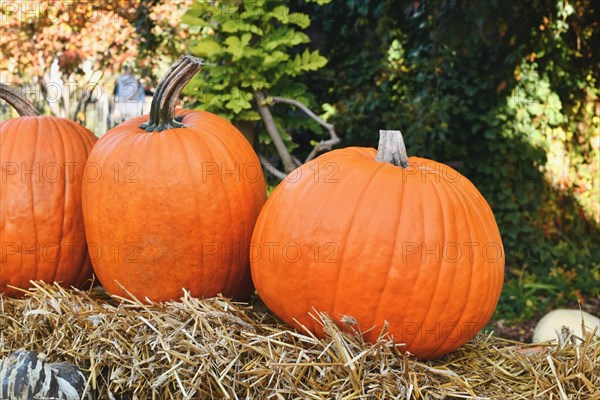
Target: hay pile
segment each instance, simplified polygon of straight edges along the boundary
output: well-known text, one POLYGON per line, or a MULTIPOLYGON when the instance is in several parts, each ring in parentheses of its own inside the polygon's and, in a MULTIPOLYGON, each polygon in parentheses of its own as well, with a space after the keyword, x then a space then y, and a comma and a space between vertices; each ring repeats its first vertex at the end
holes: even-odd
POLYGON ((260 399, 264 398, 347 399, 369 398, 426 399, 459 398, 495 399, 600 399, 600 339, 589 337, 584 343, 570 344, 560 350, 554 345, 537 346, 521 344, 481 333, 464 347, 440 360, 425 362, 418 362, 397 352, 393 345, 382 340, 376 344, 366 344, 356 337, 342 332, 325 316, 320 316, 331 338, 320 341, 309 334, 287 330, 257 300, 250 305, 217 298, 203 301, 186 296, 178 303, 148 305, 135 301, 110 299, 99 287, 88 291, 65 290, 57 286, 39 285, 25 300, 0 299, 0 359, 19 348, 44 352, 54 361, 65 360, 76 364, 89 374, 88 386, 96 399, 196 399, 203 398, 260 399))

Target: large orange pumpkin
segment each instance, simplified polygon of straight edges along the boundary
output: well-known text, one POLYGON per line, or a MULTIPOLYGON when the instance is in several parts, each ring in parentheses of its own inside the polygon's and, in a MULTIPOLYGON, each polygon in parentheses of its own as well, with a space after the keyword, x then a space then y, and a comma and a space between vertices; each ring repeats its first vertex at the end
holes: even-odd
POLYGON ((407 158, 400 132, 383 131, 378 154, 374 149, 353 147, 334 151, 321 156, 291 173, 273 192, 259 216, 253 236, 251 257, 252 275, 257 292, 268 307, 283 320, 296 327, 303 325, 322 336, 321 326, 308 313, 325 312, 338 321, 356 321, 366 340, 375 341, 387 324, 387 332, 401 348, 424 360, 439 357, 461 346, 485 325, 494 311, 503 283, 504 254, 498 229, 490 207, 470 181, 448 166, 426 159, 414 157, 407 158))
POLYGON ((22 117, 2 121, 0 128, 0 157, 2 172, 0 187, 0 293, 9 296, 18 296, 22 293, 9 287, 28 288, 31 280, 42 280, 50 283, 55 281, 67 286, 82 286, 93 274, 86 243, 81 206, 81 188, 84 177, 84 168, 87 157, 97 138, 88 130, 67 119, 39 115, 32 104, 7 85, 0 84, 0 97, 13 106, 22 117))
POLYGON ((266 198, 266 188, 260 163, 250 144, 231 123, 209 112, 174 109, 181 90, 202 65, 201 60, 183 56, 169 71, 158 86, 153 99, 150 115, 129 120, 105 134, 92 151, 88 163, 99 171, 97 181, 87 180, 83 188, 84 214, 95 273, 106 290, 112 294, 127 296, 127 292, 142 300, 163 301, 181 298, 184 288, 197 297, 210 297, 221 293, 228 297, 247 298, 253 290, 250 274, 248 254, 252 231, 257 217, 266 198))

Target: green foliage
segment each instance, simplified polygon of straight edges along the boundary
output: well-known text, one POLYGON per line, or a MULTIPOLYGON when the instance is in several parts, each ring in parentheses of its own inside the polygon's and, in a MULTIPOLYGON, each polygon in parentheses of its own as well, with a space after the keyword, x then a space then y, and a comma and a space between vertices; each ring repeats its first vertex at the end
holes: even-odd
MULTIPOLYGON (((501 2, 393 1, 369 2, 350 0, 342 4, 324 6, 310 34, 330 63, 319 74, 305 77, 303 81, 313 89, 319 102, 331 104, 331 118, 347 144, 376 145, 379 128, 402 129, 409 152, 444 162, 460 162, 460 172, 471 179, 490 203, 500 228, 507 256, 507 280, 498 310, 498 318, 528 318, 550 306, 574 302, 577 297, 600 297, 600 220, 598 178, 600 174, 598 96, 598 49, 599 33, 596 23, 600 8, 589 0, 565 1, 501 2)), ((299 0, 294 3, 295 9, 311 13, 312 8, 299 0)))
MULTIPOLYGON (((326 65, 327 61, 318 51, 310 51, 305 45, 310 42, 308 35, 297 29, 306 29, 310 24, 309 14, 293 12, 283 2, 263 1, 237 1, 231 0, 209 1, 196 0, 183 17, 183 22, 194 28, 196 35, 190 44, 191 52, 207 61, 206 71, 194 78, 186 93, 199 99, 198 107, 221 115, 232 121, 259 121, 260 116, 253 106, 254 93, 260 90, 272 95, 291 97, 304 103, 310 103, 306 85, 295 82, 294 78, 308 71, 314 71, 326 65)), ((284 139, 293 147, 290 135, 284 139)), ((268 135, 259 136, 268 143, 268 135)), ((324 4, 329 1, 319 0, 316 4, 324 4)), ((287 125, 278 119, 280 125, 287 125)))

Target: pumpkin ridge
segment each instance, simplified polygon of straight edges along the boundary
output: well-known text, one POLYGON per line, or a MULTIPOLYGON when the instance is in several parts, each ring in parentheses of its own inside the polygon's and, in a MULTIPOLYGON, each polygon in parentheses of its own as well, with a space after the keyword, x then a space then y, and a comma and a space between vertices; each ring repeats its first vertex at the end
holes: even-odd
MULTIPOLYGON (((316 303, 315 299, 317 296, 317 287, 320 292, 322 289, 320 278, 320 270, 315 271, 314 265, 308 269, 308 273, 304 274, 304 284, 308 289, 308 304, 311 309, 311 312, 314 312, 316 303)), ((306 198, 306 193, 311 191, 311 185, 307 185, 305 184, 300 194, 296 198, 294 203, 289 205, 292 210, 297 208, 299 203, 306 198)), ((309 234, 312 238, 317 227, 314 223, 309 234)), ((317 212, 326 206, 325 201, 321 201, 319 204, 320 209, 316 209, 317 212)), ((302 169, 307 170, 318 162, 315 161, 310 163, 310 167, 302 169)), ((324 158, 329 154, 325 153, 324 158)), ((311 323, 315 323, 314 322, 311 318, 311 323)), ((320 172, 319 168, 316 172, 320 172)), ((339 270, 338 272, 338 280, 339 278, 339 270)), ((334 297, 332 305, 335 301, 334 297)), ((318 313, 315 317, 319 317, 318 313)), ((317 175, 317 181, 319 178, 317 175)), ((322 309, 317 311, 323 311, 322 309)))
MULTIPOLYGON (((265 212, 265 216, 270 214, 272 206, 276 200, 281 197, 286 210, 303 209, 298 207, 298 202, 301 202, 302 196, 298 198, 290 199, 283 187, 289 185, 299 185, 303 182, 298 180, 298 183, 290 183, 287 178, 278 185, 269 198, 261 213, 265 212)), ((301 325, 301 322, 292 316, 296 313, 290 311, 287 302, 281 301, 273 296, 274 302, 281 311, 279 317, 287 323, 301 325)), ((288 229, 290 219, 286 218, 282 223, 278 220, 279 224, 277 230, 282 238, 288 233, 288 229)), ((303 287, 307 286, 307 274, 296 274, 291 275, 299 288, 298 280, 302 279, 303 287)), ((316 162, 312 161, 299 167, 293 171, 298 171, 302 174, 308 169, 307 167, 312 165, 316 162)), ((258 244, 264 243, 263 232, 267 230, 265 220, 262 220, 260 240, 258 244)), ((282 263, 275 260, 273 264, 277 270, 281 270, 282 263)), ((308 303, 309 312, 313 312, 315 308, 312 303, 308 303)), ((318 285, 319 281, 315 287, 308 286, 312 293, 318 285)), ((310 324, 316 323, 309 315, 308 317, 310 324)), ((278 273, 278 277, 285 279, 285 274, 278 273)), ((306 185, 301 190, 307 190, 306 185)), ((259 286, 255 281, 255 287, 259 286)), ((264 271, 261 267, 260 271, 264 271)), ((306 318, 306 315, 301 316, 306 318)), ((311 295, 308 297, 315 297, 311 295)), ((318 314, 314 316, 318 317, 318 314)))
MULTIPOLYGON (((81 180, 79 182, 79 208, 81 217, 83 240, 81 244, 81 262, 84 266, 77 272, 75 284, 77 287, 81 287, 85 282, 89 280, 92 275, 92 268, 89 250, 87 244, 87 237, 85 231, 85 223, 83 219, 83 202, 82 198, 83 184, 85 170, 85 164, 98 138, 90 131, 86 128, 79 125, 71 121, 71 126, 76 128, 76 135, 82 143, 82 149, 86 151, 87 155, 81 166, 82 170, 81 180)), ((65 176, 65 185, 66 183, 66 174, 65 176)), ((72 136, 70 133, 67 137, 72 136)))
POLYGON ((336 289, 333 298, 333 302, 332 306, 331 311, 333 315, 330 316, 337 320, 339 319, 335 315, 335 310, 340 289, 339 283, 343 268, 343 261, 347 246, 345 246, 348 239, 349 234, 354 224, 355 218, 358 212, 361 208, 360 205, 373 181, 373 178, 378 171, 387 164, 382 163, 381 165, 377 166, 371 175, 362 191, 360 196, 356 203, 356 207, 348 224, 348 230, 343 234, 344 242, 344 247, 340 246, 341 250, 340 258, 337 276, 335 285, 336 289))
MULTIPOLYGON (((134 151, 144 146, 144 150, 147 154, 147 148, 150 143, 149 137, 140 138, 134 134, 123 131, 117 131, 118 134, 113 137, 113 141, 108 143, 114 148, 115 146, 118 151, 108 154, 98 163, 100 167, 100 174, 107 166, 109 170, 112 165, 117 164, 120 169, 122 163, 133 162, 131 156, 134 151), (118 146, 111 144, 119 139, 122 139, 118 146)), ((123 296, 126 296, 124 289, 130 290, 125 280, 113 279, 109 281, 110 285, 116 286, 123 296)), ((111 185, 99 185, 103 193, 96 194, 98 198, 104 198, 108 197, 104 193, 118 192, 116 188, 111 190, 111 185)), ((143 159, 144 167, 143 171, 149 171, 148 165, 153 159, 147 157, 143 159)), ((100 275, 107 275, 106 269, 101 270, 101 274, 95 268, 94 271, 100 280, 100 275)), ((141 269, 140 263, 136 262, 137 269, 141 269)), ((141 245, 139 242, 134 242, 136 247, 141 245)), ((123 196, 121 195, 119 200, 124 201, 123 196)), ((117 246, 121 246, 125 243, 117 243, 117 246)), ((111 275, 112 268, 107 274, 111 275)), ((140 199, 133 199, 134 203, 140 199)), ((100 251, 102 251, 102 247, 100 244, 100 251)), ((139 300, 142 296, 138 296, 139 300)), ((130 199, 125 200, 130 202, 130 199)), ((101 179, 98 183, 102 182, 101 179)), ((101 258, 100 254, 98 257, 101 258)))
MULTIPOLYGON (((87 145, 83 137, 88 136, 90 141, 92 133, 74 123, 64 126, 59 123, 60 119, 54 119, 54 122, 60 127, 59 131, 63 147, 63 162, 75 161, 75 157, 79 150, 86 151, 88 155, 91 149, 91 145, 87 145), (74 145, 78 142, 82 143, 80 150, 74 145)), ((66 216, 67 199, 71 199, 71 203, 79 204, 79 212, 82 218, 83 214, 81 200, 81 181, 79 184, 79 198, 74 197, 72 191, 67 183, 66 174, 65 170, 64 181, 65 196, 63 198, 63 207, 66 216)), ((87 249, 87 244, 84 231, 82 243, 76 243, 78 252, 75 257, 81 257, 81 263, 86 264, 84 253, 87 249)), ((70 275, 78 281, 82 275, 86 275, 87 268, 85 267, 75 271, 71 271, 71 273, 75 272, 76 276, 70 275)), ((64 228, 61 232, 60 243, 64 240, 64 228)), ((77 231, 78 228, 75 222, 75 226, 67 227, 77 231)), ((62 224, 64 227, 64 219, 62 224)), ((74 233, 69 231, 70 234, 74 233)))
MULTIPOLYGON (((315 274, 315 264, 310 265, 306 273, 302 275, 303 286, 307 288, 308 296, 308 305, 311 309, 310 313, 317 311, 315 317, 320 318, 318 312, 322 312, 324 310, 316 310, 315 304, 317 304, 315 300, 317 292, 322 290, 320 278, 320 272, 318 269, 315 274)), ((311 185, 304 184, 302 190, 293 203, 290 200, 289 208, 293 210, 298 209, 299 205, 305 197, 305 193, 311 191, 311 185)), ((310 170, 312 166, 316 164, 316 161, 312 161, 309 167, 300 166, 302 175, 305 170, 310 170)), ((318 213, 325 205, 325 201, 321 201, 318 206, 321 208, 317 209, 313 209, 313 212, 318 213)), ((313 237, 316 226, 314 224, 307 236, 313 237)), ((286 221, 286 227, 288 226, 289 218, 286 221)), ((311 323, 316 323, 310 317, 311 323)), ((320 173, 320 169, 318 169, 316 173, 320 173)), ((295 169, 289 173, 294 173, 295 169)), ((317 180, 319 180, 319 176, 317 174, 317 180)), ((338 272, 338 280, 339 278, 339 270, 338 272)))
MULTIPOLYGON (((417 268, 417 273, 414 279, 414 283, 412 287, 410 292, 408 304, 410 304, 414 294, 417 287, 424 268, 417 268)), ((418 329, 415 333, 413 338, 409 341, 404 341, 405 346, 404 347, 408 349, 412 343, 416 340, 421 332, 422 324, 424 321, 424 317, 421 320, 421 325, 418 325, 418 329)), ((421 211, 419 220, 421 221, 425 218, 426 214, 422 200, 419 203, 419 208, 421 211)), ((425 223, 421 223, 423 231, 423 243, 425 243, 425 238, 427 238, 427 232, 426 234, 427 224, 425 223)), ((419 195, 421 195, 422 191, 418 191, 419 195)), ((410 324, 416 321, 408 321, 410 324)), ((429 307, 426 309, 429 309, 430 305, 429 303, 429 307)), ((426 278, 426 283, 428 280, 426 278)), ((426 270, 429 272, 429 269, 426 270)), ((418 289, 417 293, 418 295, 418 289)))
MULTIPOLYGON (((446 245, 446 225, 453 225, 446 223, 446 209, 443 205, 449 203, 446 201, 442 201, 437 185, 432 182, 431 185, 437 196, 436 197, 442 214, 442 218, 439 222, 442 226, 442 236, 443 234, 442 246, 446 245)), ((433 292, 433 296, 431 299, 430 305, 434 304, 435 295, 440 292, 438 288, 442 274, 442 270, 445 264, 444 255, 444 247, 441 250, 440 265, 438 270, 438 274, 433 292)), ((436 352, 443 346, 446 340, 441 340, 437 347, 430 349, 430 351, 423 356, 427 358, 436 352)), ((440 312, 440 315, 444 315, 450 301, 446 300, 440 312)), ((453 287, 456 273, 450 274, 452 281, 449 287, 453 287)), ((425 321, 428 321, 431 311, 431 306, 425 315, 425 321)), ((444 183, 439 184, 443 189, 447 197, 447 192, 444 183)), ((436 334, 440 334, 444 331, 442 329, 436 334)))
MULTIPOLYGON (((14 132, 21 132, 20 125, 23 119, 20 118, 16 119, 10 119, 4 122, 0 123, 0 128, 4 127, 8 133, 12 133, 12 130, 7 130, 9 129, 5 127, 10 123, 15 125, 14 132)), ((8 136, 13 138, 10 149, 6 154, 10 155, 14 153, 15 144, 17 144, 18 134, 6 135, 5 133, 4 137, 8 136)), ((5 189, 5 193, 8 194, 8 186, 4 185, 5 189)), ((21 258, 20 266, 22 270, 24 266, 23 263, 21 258)), ((2 272, 2 268, 0 266, 0 272, 2 272)), ((0 229, 4 228, 0 225, 0 229)), ((2 289, 6 291, 6 288, 2 289)), ((0 277, 2 278, 3 273, 0 277)), ((4 150, 6 148, 3 146, 4 150)), ((0 153, 2 150, 0 148, 0 153)))
MULTIPOLYGON (((121 147, 124 144, 128 145, 120 152, 113 153, 106 157, 101 168, 105 168, 107 164, 109 167, 115 163, 119 164, 119 169, 121 163, 133 162, 132 159, 132 155, 142 143, 145 147, 144 152, 148 154, 147 148, 151 145, 150 137, 140 137, 134 134, 123 132, 123 140, 121 143, 121 147), (105 162, 110 159, 109 163, 105 162)), ((130 290, 126 287, 125 278, 121 281, 114 279, 111 283, 119 287, 119 290, 124 292, 123 288, 130 290)), ((144 160, 146 166, 145 171, 149 171, 148 164, 155 160, 147 157, 144 160)), ((110 186, 102 185, 106 191, 110 192, 110 186)), ((140 263, 136 262, 137 269, 141 269, 140 263)), ((140 246, 140 243, 136 243, 135 246, 140 246)), ((136 203, 139 199, 132 200, 136 203)), ((124 244, 119 242, 119 246, 124 244)), ((140 298, 143 296, 138 296, 136 297, 140 298)))
MULTIPOLYGON (((123 136, 126 136, 125 132, 118 130, 112 130, 102 135, 102 140, 97 143, 92 150, 91 154, 101 153, 105 147, 113 146, 115 142, 123 136)), ((94 161, 96 164, 102 164, 106 162, 106 157, 94 161)), ((116 127, 112 129, 117 129, 116 127)))
MULTIPOLYGON (((315 313, 314 317, 319 318, 319 312, 323 312, 323 309, 319 310, 315 306, 314 298, 316 290, 322 290, 320 279, 317 279, 314 285, 311 273, 315 266, 309 265, 305 273, 295 273, 293 277, 298 287, 298 290, 306 290, 308 294, 308 300, 305 302, 310 310, 309 313, 315 313)), ((301 210, 304 208, 301 204, 304 198, 304 193, 310 190, 311 185, 307 185, 299 179, 297 183, 291 183, 285 180, 279 185, 271 195, 274 200, 279 197, 285 195, 285 190, 278 190, 285 185, 297 185, 304 184, 301 188, 300 195, 291 199, 287 195, 284 201, 287 210, 301 210)), ((311 167, 317 163, 314 159, 309 162, 291 171, 288 175, 288 177, 297 170, 301 177, 309 171, 311 167)), ((278 302, 283 310, 287 321, 297 321, 298 326, 302 323, 292 316, 296 313, 288 311, 287 302, 278 302)), ((283 224, 280 224, 278 231, 285 233, 289 232, 288 227, 290 222, 290 218, 286 218, 283 224)), ((302 237, 308 236, 312 237, 313 231, 312 228, 310 232, 304 232, 302 237)), ((309 324, 316 324, 317 322, 308 316, 309 324)), ((275 202, 269 200, 269 208, 275 202)), ((323 207, 324 202, 320 202, 318 206, 323 207)), ((320 172, 318 169, 316 173, 320 172)))
MULTIPOLYGON (((470 258, 470 273, 468 276, 468 288, 463 293, 462 300, 463 298, 462 304, 460 307, 459 319, 456 323, 457 329, 464 329, 464 318, 467 317, 465 311, 469 303, 469 299, 472 295, 473 283, 473 275, 475 274, 474 265, 476 256, 470 258)), ((457 190, 455 186, 450 186, 454 192, 463 211, 464 219, 465 220, 469 238, 472 238, 474 229, 471 224, 471 218, 468 218, 468 212, 464 202, 465 197, 457 190)), ((463 334, 460 340, 464 343, 465 341, 463 334)), ((471 323, 475 321, 465 321, 471 323)))
POLYGON ((402 193, 400 201, 398 202, 400 205, 400 211, 396 220, 395 227, 391 232, 395 232, 393 249, 391 253, 391 256, 388 267, 387 272, 385 275, 384 286, 381 291, 375 310, 372 321, 370 325, 371 326, 375 325, 378 320, 378 316, 380 311, 383 299, 386 293, 385 294, 387 286, 388 288, 389 276, 391 272, 394 267, 395 258, 397 246, 398 232, 401 226, 402 219, 401 217, 404 210, 403 204, 406 191, 406 185, 402 185, 402 193))
MULTIPOLYGON (((425 329, 427 329, 427 324, 432 308, 434 304, 435 297, 438 292, 438 286, 440 282, 440 278, 442 274, 443 260, 443 246, 441 252, 440 261, 436 269, 436 274, 435 283, 433 287, 433 293, 429 300, 429 305, 426 310, 424 314, 423 320, 421 322, 421 326, 425 325, 425 329)), ((440 200, 439 192, 438 192, 436 184, 430 180, 427 180, 428 186, 432 187, 435 192, 436 196, 435 197, 439 205, 440 212, 442 216, 441 220, 436 220, 442 227, 442 245, 444 245, 446 237, 444 222, 445 208, 440 200)), ((425 222, 424 226, 429 226, 429 224, 425 222)), ((428 216, 430 214, 424 214, 428 216)), ((426 233, 424 236, 427 237, 426 233)), ((421 333, 421 330, 418 331, 421 333)))
POLYGON ((91 261, 89 258, 89 254, 87 246, 87 241, 86 244, 82 249, 83 253, 83 263, 84 267, 80 269, 78 275, 77 273, 76 279, 74 285, 79 286, 83 285, 88 279, 87 276, 89 271, 91 267, 91 261))
MULTIPOLYGON (((36 245, 39 241, 37 223, 37 219, 35 213, 35 196, 34 191, 33 176, 31 176, 32 181, 29 185, 31 189, 31 210, 33 222, 34 234, 34 245, 36 245)), ((32 153, 32 167, 35 165, 38 148, 39 138, 39 119, 35 118, 36 123, 35 126, 35 133, 36 131, 34 150, 32 153)), ((34 274, 31 276, 38 276, 38 272, 39 268, 38 262, 34 262, 34 274)))
MULTIPOLYGON (((415 287, 418 282, 424 268, 417 268, 417 272, 413 279, 413 284, 411 288, 409 293, 405 294, 406 299, 405 306, 410 307, 413 300, 413 296, 415 292, 415 287)), ((421 213, 423 217, 425 214, 423 210, 423 202, 418 202, 421 213)), ((399 324, 403 324, 406 319, 406 315, 405 314, 399 324)), ((408 347, 408 343, 406 341, 403 337, 404 348, 408 347)), ((406 180, 406 184, 409 184, 410 178, 406 180)), ((426 237, 424 230, 422 237, 426 237)), ((422 217, 418 219, 421 221, 424 219, 422 217)), ((413 196, 417 196, 416 195, 413 191, 413 196)), ((422 224, 425 230, 425 224, 422 224)), ((398 166, 394 166, 394 167, 402 168, 398 166)), ((386 165, 385 162, 381 164, 386 165)))
MULTIPOLYGON (((100 141, 100 145, 94 147, 88 158, 87 164, 94 154, 98 152, 103 155, 103 157, 93 162, 100 168, 100 173, 108 167, 115 163, 119 163, 123 160, 129 160, 134 147, 129 141, 128 135, 124 132, 116 131, 116 134, 109 136, 105 135, 101 138, 107 138, 104 140, 109 140, 108 144, 111 145, 115 141, 120 138, 124 139, 118 147, 120 151, 124 148, 129 150, 128 157, 117 159, 113 153, 109 154, 103 152, 101 146, 105 144, 100 141)), ((102 180, 96 181, 84 181, 85 186, 96 185, 99 189, 99 193, 96 193, 92 202, 96 203, 98 198, 107 198, 105 192, 110 192, 110 186, 101 184, 102 180)), ((124 283, 117 280, 107 280, 103 284, 103 278, 107 273, 105 269, 99 269, 93 268, 96 276, 105 288, 110 285, 119 287, 119 290, 123 290, 118 285, 124 285, 124 283)), ((89 242, 88 245, 88 252, 89 250, 89 245, 92 244, 96 247, 96 257, 102 257, 103 248, 101 243, 89 242)), ((94 225, 87 221, 86 222, 84 216, 86 234, 86 238, 93 236, 90 226, 94 225)), ((95 231, 103 230, 97 226, 92 226, 95 231)), ((87 197, 89 196, 84 194, 88 191, 82 189, 82 193, 87 197)), ((119 220, 117 220, 112 223, 119 224, 119 220)), ((117 243, 117 246, 121 246, 123 243, 117 243)), ((149 158, 143 161, 148 162, 149 158)), ((82 209, 84 208, 84 204, 82 204, 82 209)))
MULTIPOLYGON (((12 118, 5 121, 0 122, 0 128, 5 126, 9 124, 15 124, 17 128, 18 128, 21 121, 22 123, 21 118, 17 119, 12 119, 12 118)), ((16 138, 19 134, 13 134, 14 138, 13 137, 12 145, 7 153, 8 154, 12 154, 14 151, 14 146, 16 142, 16 138)), ((5 148, 4 145, 3 148, 5 148)))
MULTIPOLYGON (((66 209, 67 197, 67 182, 66 177, 63 177, 63 194, 61 198, 62 200, 62 212, 60 220, 61 225, 56 244, 62 249, 62 241, 65 222, 66 209)), ((63 136, 63 132, 60 125, 53 119, 48 120, 54 125, 60 139, 61 146, 62 152, 62 159, 66 162, 66 151, 65 142, 63 136)), ((58 274, 58 270, 61 265, 60 259, 57 259, 56 264, 53 269, 54 270, 53 275, 50 282, 54 282, 58 274)), ((55 161, 57 158, 55 154, 55 161)))
MULTIPOLYGON (((254 229, 251 236, 251 243, 260 243, 261 237, 262 237, 265 223, 265 219, 259 217, 264 213, 267 215, 269 214, 273 203, 273 201, 267 201, 260 212, 254 229)), ((251 277, 256 287, 260 287, 264 281, 262 278, 262 269, 251 268, 251 277)), ((277 191, 277 187, 271 194, 270 199, 278 195, 277 193, 282 191, 277 191)), ((264 299, 262 301, 266 303, 264 299)))
MULTIPOLYGON (((488 222, 490 218, 495 222, 494 216, 490 206, 485 201, 481 201, 484 197, 480 195, 477 199, 475 197, 476 203, 474 208, 480 222, 485 229, 488 239, 491 240, 490 235, 490 230, 494 231, 494 226, 488 222), (484 212, 489 214, 486 219, 484 212)), ((494 293, 497 293, 496 296, 501 295, 496 288, 496 285, 492 286, 492 279, 485 280, 488 284, 487 289, 488 294, 492 289, 494 293)), ((490 303, 489 307, 485 315, 491 315, 496 306, 497 302, 495 303, 490 303)), ((471 191, 475 190, 477 194, 478 192, 475 186, 465 180, 465 183, 462 184, 463 189, 468 184, 472 185, 471 191)), ((469 203, 473 206, 472 198, 468 198, 469 203)), ((497 275, 495 267, 493 276, 497 275)), ((499 234, 498 236, 501 241, 501 237, 499 234)), ((501 245, 499 249, 503 249, 501 245)), ((493 267, 497 263, 494 263, 493 267)))
MULTIPOLYGON (((172 132, 178 140, 185 156, 185 163, 187 167, 191 182, 195 183, 195 175, 191 167, 190 159, 188 154, 187 149, 178 131, 172 132)), ((194 212, 199 225, 203 224, 201 217, 200 219, 201 211, 199 205, 197 194, 197 190, 194 190, 194 200, 195 208, 194 212)), ((205 279, 204 278, 204 274, 206 273, 206 269, 203 264, 200 274, 200 286, 203 287, 205 279)), ((206 145, 206 148, 210 151, 210 147, 206 145)), ((200 230, 205 234, 204 233, 204 229, 200 230)), ((188 288, 189 291, 192 288, 188 288)))
MULTIPOLYGON (((280 316, 281 319, 285 319, 287 324, 287 321, 293 321, 297 320, 293 317, 294 313, 289 311, 288 304, 284 301, 278 301, 275 296, 276 301, 275 302, 282 311, 283 316, 280 316)), ((287 233, 287 228, 289 224, 289 219, 286 219, 284 224, 280 224, 278 231, 281 235, 287 233)), ((284 190, 277 191, 277 188, 271 195, 269 200, 277 198, 282 196, 286 194, 284 190)), ((296 206, 296 203, 292 203, 289 198, 285 198, 286 209, 288 209, 296 206)), ((276 261, 272 264, 279 270, 281 269, 281 264, 276 261)), ((274 201, 269 201, 266 203, 269 203, 267 211, 271 211, 271 204, 274 204, 274 201)), ((261 229, 268 232, 268 228, 265 228, 264 224, 261 229)), ((284 180, 281 186, 289 183, 284 180)), ((279 272, 278 275, 280 277, 283 275, 279 272)), ((298 168, 306 169, 302 166, 298 168)), ((294 274, 294 279, 298 278, 294 274)), ((312 319, 310 319, 312 324, 312 319)), ((311 163, 312 166, 312 160, 311 163)), ((261 234, 262 237, 262 231, 261 234)))
MULTIPOLYGON (((243 208, 239 218, 238 224, 242 223, 244 225, 253 225, 252 221, 256 221, 260 212, 260 209, 257 210, 253 205, 256 201, 251 201, 242 204, 243 208)), ((245 148, 234 149, 237 153, 235 159, 246 159, 253 158, 252 162, 255 162, 258 167, 260 162, 255 155, 254 151, 251 146, 245 146, 245 148)), ((246 267, 240 274, 236 274, 237 279, 236 286, 243 284, 244 280, 249 280, 251 282, 250 262, 249 257, 246 262, 246 267)), ((243 196, 244 188, 247 186, 248 182, 244 182, 244 178, 240 176, 241 184, 235 186, 239 196, 243 196)), ((246 239, 244 246, 245 253, 249 253, 250 249, 250 245, 252 238, 252 231, 246 239)), ((263 206, 266 199, 266 187, 263 195, 259 193, 257 198, 255 194, 251 195, 257 199, 262 199, 263 206)), ((240 171, 243 171, 243 166, 240 164, 240 171)), ((262 174, 262 169, 259 173, 262 174)), ((234 203, 234 209, 236 208, 234 203)))
MULTIPOLYGON (((239 221, 235 221, 231 197, 228 190, 222 190, 226 198, 224 202, 227 206, 227 212, 228 216, 227 220, 230 221, 227 228, 228 236, 231 236, 232 231, 231 227, 235 225, 239 221)), ((232 273, 234 269, 232 265, 227 265, 227 270, 226 277, 223 281, 223 286, 220 292, 223 292, 231 286, 230 279, 232 273)), ((217 158, 223 160, 228 159, 228 154, 224 150, 224 148, 227 148, 223 141, 219 137, 219 135, 211 135, 215 138, 221 143, 221 148, 218 148, 219 155, 226 156, 223 158, 217 158)), ((207 146, 207 150, 211 155, 213 160, 217 159, 214 154, 217 148, 212 148, 212 146, 207 146)), ((221 187, 225 186, 221 179, 221 187)))
MULTIPOLYGON (((450 276, 452 280, 448 286, 451 290, 450 294, 454 292, 454 286, 455 288, 457 274, 453 272, 450 276)), ((445 341, 443 341, 440 345, 431 351, 429 355, 434 354, 444 347, 445 341)), ((448 192, 446 185, 440 185, 444 191, 446 198, 450 198, 452 196, 448 192)), ((450 301, 448 301, 442 310, 442 315, 446 310, 450 301)), ((471 237, 471 232, 469 229, 469 237, 471 237)), ((453 234, 457 235, 456 229, 453 234)), ((456 322, 457 326, 460 328, 458 322, 456 322)), ((451 226, 455 226, 452 223, 451 226)), ((456 190, 455 193, 456 196, 456 190)))

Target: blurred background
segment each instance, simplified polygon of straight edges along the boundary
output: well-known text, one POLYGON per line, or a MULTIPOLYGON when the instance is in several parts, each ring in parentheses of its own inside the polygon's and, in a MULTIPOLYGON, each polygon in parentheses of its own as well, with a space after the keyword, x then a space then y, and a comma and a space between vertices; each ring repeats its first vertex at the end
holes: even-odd
MULTIPOLYGON (((511 1, 299 0, 260 1, 230 0, 119 0, 108 2, 35 1, 1 1, 0 6, 1 65, 0 81, 19 87, 43 112, 74 119, 100 136, 123 120, 147 111, 157 80, 180 54, 189 53, 204 58, 208 64, 185 89, 185 107, 206 109, 229 119, 239 127, 272 170, 266 176, 273 186, 287 169, 284 161, 288 156, 296 166, 310 156, 320 141, 330 138, 326 124, 333 124, 341 140, 337 146, 376 146, 379 129, 402 129, 409 153, 447 163, 471 179, 490 203, 500 228, 507 256, 507 280, 495 318, 517 326, 557 305, 582 305, 597 314, 600 309, 600 106, 599 92, 600 4, 591 0, 515 2, 511 1), (288 149, 276 149, 258 106, 257 96, 267 97, 278 134, 288 149), (275 101, 279 96, 308 106, 319 118, 311 119, 296 106, 275 101)), ((8 107, 1 105, 2 119, 14 115, 8 107)))

